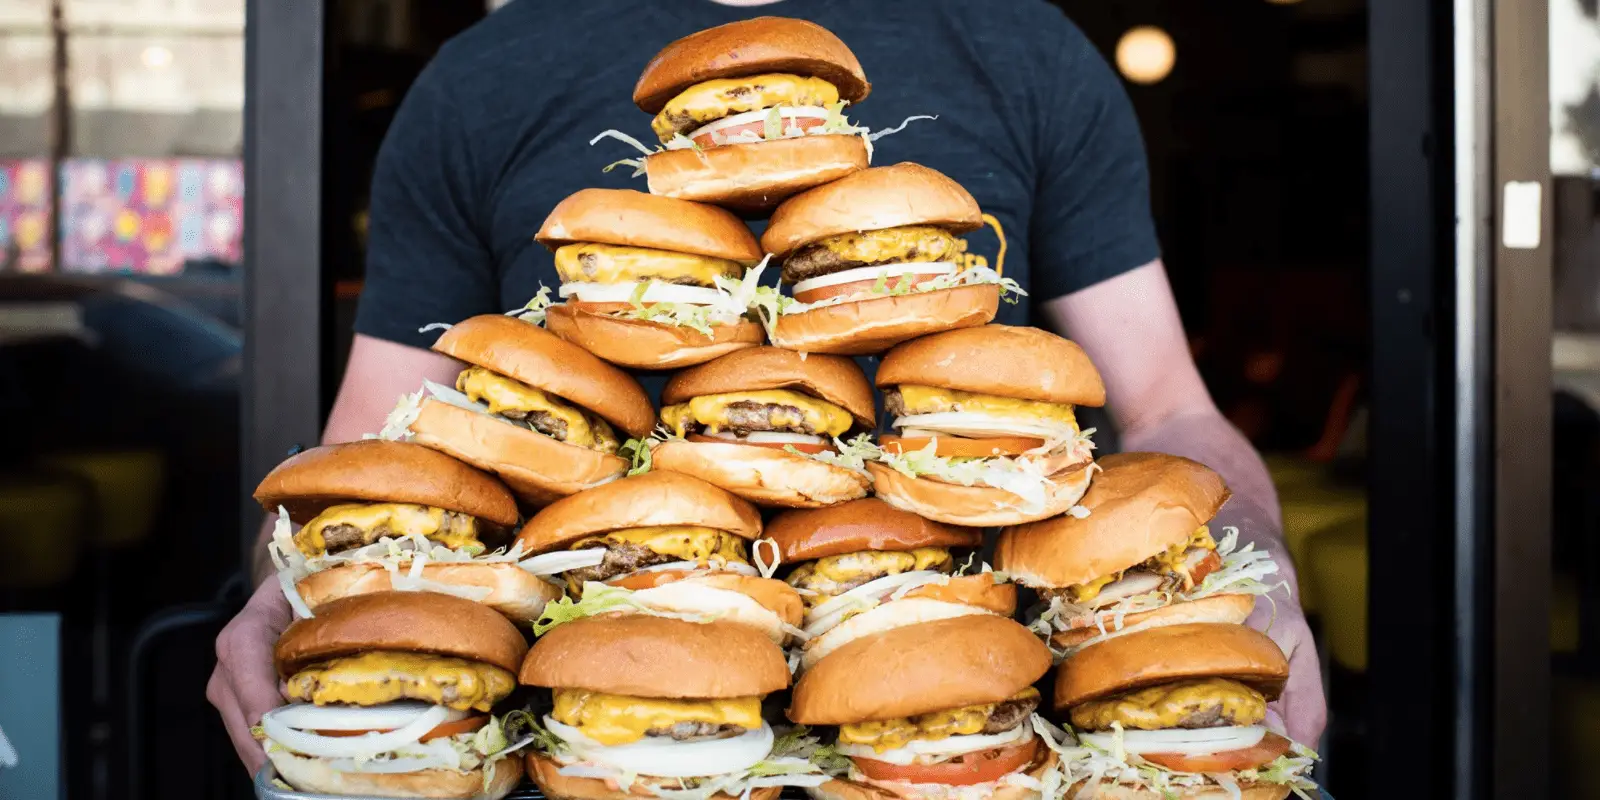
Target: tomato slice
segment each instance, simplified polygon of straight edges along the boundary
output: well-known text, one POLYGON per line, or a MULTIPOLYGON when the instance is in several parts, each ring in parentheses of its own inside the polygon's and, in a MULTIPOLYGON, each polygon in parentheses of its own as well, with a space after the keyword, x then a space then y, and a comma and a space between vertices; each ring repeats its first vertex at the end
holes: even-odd
POLYGON ((1032 762, 1036 756, 1039 746, 1038 738, 1034 737, 1025 742, 991 750, 966 754, 947 761, 934 764, 897 765, 862 757, 852 757, 853 762, 866 777, 876 780, 918 783, 935 783, 960 786, 992 782, 1032 762))
POLYGON ((830 444, 767 442, 736 441, 700 434, 691 434, 686 437, 688 441, 699 442, 748 445, 783 450, 788 447, 792 447, 802 453, 811 454, 818 454, 824 452, 834 452, 835 448, 830 444))
MULTIPOLYGON (((437 738, 443 738, 465 733, 474 732, 486 726, 491 718, 487 715, 465 717, 460 720, 440 724, 426 733, 420 738, 420 742, 427 742, 437 738)), ((375 730, 315 731, 320 735, 332 737, 350 737, 387 731, 375 730)))
POLYGON ((1190 574, 1193 583, 1198 586, 1205 578, 1222 567, 1222 559, 1216 552, 1211 551, 1204 557, 1191 569, 1190 574))
POLYGON ((1253 747, 1199 756, 1191 756, 1179 754, 1151 753, 1140 756, 1146 760, 1169 769, 1185 772, 1229 772, 1262 766, 1287 753, 1290 748, 1290 741, 1282 736, 1269 732, 1253 747))
POLYGON ((978 439, 950 436, 943 436, 927 438, 884 435, 880 437, 880 445, 886 450, 892 452, 917 451, 926 447, 930 441, 935 442, 935 455, 940 456, 965 457, 987 457, 1009 455, 1019 455, 1044 445, 1044 440, 1026 437, 1003 437, 978 439))
MULTIPOLYGON (((716 133, 726 139, 748 132, 753 132, 764 137, 766 126, 766 118, 720 129, 716 133)), ((795 117, 783 119, 783 128, 796 127, 803 131, 822 126, 826 123, 826 119, 818 117, 795 117)), ((703 148, 718 146, 713 139, 711 132, 693 137, 692 141, 703 148)))
MULTIPOLYGON (((871 291, 877 284, 877 278, 839 284, 794 293, 795 299, 802 303, 813 303, 821 300, 871 291)), ((946 276, 941 274, 903 274, 886 277, 886 285, 892 288, 902 285, 915 286, 946 276)))

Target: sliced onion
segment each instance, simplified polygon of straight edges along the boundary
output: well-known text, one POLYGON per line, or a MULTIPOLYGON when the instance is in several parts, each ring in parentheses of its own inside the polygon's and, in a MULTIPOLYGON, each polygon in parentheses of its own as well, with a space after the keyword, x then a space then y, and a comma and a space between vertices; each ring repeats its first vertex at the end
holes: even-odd
MULTIPOLYGON (((1122 732, 1123 749, 1131 754, 1166 753, 1189 756, 1207 755, 1253 747, 1263 739, 1267 731, 1265 727, 1257 725, 1194 729, 1170 729, 1150 731, 1132 730, 1122 732)), ((1084 741, 1109 751, 1114 747, 1115 734, 1106 733, 1079 733, 1084 741)))
POLYGON ((329 737, 305 732, 289 727, 270 712, 262 718, 262 726, 267 736, 293 752, 323 758, 359 758, 370 757, 418 742, 423 735, 448 719, 452 710, 444 706, 434 706, 418 715, 409 723, 393 731, 352 736, 329 737))
POLYGON ((1019 436, 1052 440, 1072 440, 1078 433, 1068 426, 1021 418, 1004 417, 978 412, 939 412, 898 417, 893 422, 894 427, 900 429, 904 437, 925 436, 932 432, 976 438, 1004 436, 1019 436))
POLYGON ((729 432, 722 431, 713 433, 704 433, 705 436, 736 442, 828 445, 832 442, 827 437, 783 432, 753 431, 743 436, 729 432))
POLYGON ((571 570, 595 566, 603 563, 608 548, 589 548, 581 550, 561 551, 546 553, 517 562, 517 566, 533 575, 552 575, 571 570))
POLYGON ((715 570, 732 572, 749 576, 759 576, 759 571, 750 565, 731 561, 723 564, 706 566, 692 561, 681 561, 645 567, 628 574, 635 574, 643 572, 715 570))
POLYGON ((759 628, 781 646, 786 640, 787 635, 777 614, 748 596, 736 591, 707 586, 691 579, 676 581, 645 589, 634 590, 630 599, 654 610, 676 613, 699 615, 759 628))
MULTIPOLYGON (((651 280, 640 299, 641 303, 669 302, 707 305, 716 304, 723 295, 716 289, 697 286, 686 286, 651 280)), ((562 298, 574 297, 581 302, 632 302, 637 291, 638 282, 607 284, 580 282, 562 284, 559 293, 562 298)))
POLYGON ((1086 605, 1090 608, 1097 608, 1115 603, 1131 597, 1158 591, 1164 581, 1161 576, 1147 572, 1134 572, 1106 586, 1090 601, 1086 605))
POLYGON ((1030 725, 1020 724, 1012 729, 998 734, 987 735, 981 734, 952 736, 936 740, 914 740, 900 748, 879 752, 869 745, 842 743, 835 746, 842 755, 865 758, 902 766, 909 765, 921 759, 921 763, 929 763, 929 756, 946 758, 968 753, 993 749, 1032 739, 1035 734, 1030 725))
MULTIPOLYGON (((320 706, 308 703, 291 704, 274 709, 266 714, 286 726, 294 729, 346 731, 353 730, 390 730, 403 727, 436 706, 423 702, 401 701, 369 707, 334 705, 320 706)), ((469 716, 469 712, 446 709, 449 713, 445 721, 455 721, 469 716)))
POLYGON ((871 607, 904 585, 916 583, 929 583, 937 581, 944 577, 942 573, 929 570, 920 570, 881 577, 847 591, 819 604, 807 614, 804 629, 808 636, 820 635, 843 621, 848 612, 871 607))
POLYGON ((864 281, 876 281, 879 276, 894 277, 907 274, 920 275, 943 275, 956 273, 959 268, 952 262, 898 262, 896 263, 857 268, 806 279, 794 284, 792 292, 801 293, 831 286, 864 281))
POLYGON ((835 650, 856 639, 885 632, 899 627, 965 616, 992 613, 985 609, 973 606, 920 597, 900 600, 865 611, 835 624, 824 633, 809 641, 802 653, 800 667, 808 669, 835 650))
POLYGON ((743 771, 765 759, 770 752, 774 742, 773 730, 766 724, 735 737, 691 742, 680 742, 669 737, 649 736, 628 744, 609 746, 599 744, 578 729, 546 716, 544 720, 547 729, 565 741, 575 756, 587 762, 636 774, 658 777, 697 777, 743 771))
MULTIPOLYGON (((725 129, 759 121, 764 121, 770 116, 770 108, 736 114, 714 121, 692 131, 685 136, 691 140, 704 135, 718 132, 725 129)), ((826 119, 831 115, 827 108, 811 106, 779 107, 780 117, 784 120, 799 118, 819 118, 826 119)))

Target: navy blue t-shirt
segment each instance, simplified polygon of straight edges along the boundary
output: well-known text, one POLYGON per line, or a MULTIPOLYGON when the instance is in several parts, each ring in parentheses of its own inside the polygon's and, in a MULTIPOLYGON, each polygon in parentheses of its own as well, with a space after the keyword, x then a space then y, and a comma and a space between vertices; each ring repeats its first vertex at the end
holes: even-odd
MULTIPOLYGON (((584 187, 647 188, 625 168, 602 174, 603 165, 638 154, 615 140, 587 143, 598 132, 615 127, 651 145, 650 116, 631 104, 632 87, 645 64, 664 44, 692 32, 745 17, 779 15, 810 19, 834 31, 857 55, 873 88, 869 97, 846 111, 852 122, 881 131, 913 115, 938 115, 876 142, 873 163, 917 162, 944 172, 971 191, 990 221, 967 238, 967 261, 994 267, 1022 284, 1035 304, 1073 292, 1157 259, 1158 247, 1149 208, 1147 169, 1137 122, 1119 80, 1085 36, 1057 8, 1039 0, 788 0, 755 8, 734 8, 702 0, 516 0, 447 43, 406 95, 380 152, 372 188, 366 279, 355 326, 359 333, 420 347, 430 346, 439 333, 418 327, 519 307, 543 285, 559 286, 550 251, 531 240, 546 215, 562 198, 584 187)), ((997 322, 1027 324, 1030 302, 1001 306, 997 322)))

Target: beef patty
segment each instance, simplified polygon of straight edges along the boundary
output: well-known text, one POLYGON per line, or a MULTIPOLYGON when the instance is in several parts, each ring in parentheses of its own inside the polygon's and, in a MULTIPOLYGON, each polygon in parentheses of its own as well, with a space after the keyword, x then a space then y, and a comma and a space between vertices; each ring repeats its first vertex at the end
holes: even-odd
POLYGON ((675 740, 681 741, 730 738, 744 734, 747 730, 740 726, 725 723, 693 722, 679 722, 667 727, 658 727, 647 729, 646 734, 650 736, 669 736, 675 740))
POLYGON ((1040 703, 1040 696, 1031 692, 1029 697, 1007 700, 997 705, 992 711, 981 733, 985 735, 994 735, 1010 730, 1027 720, 1040 703))
POLYGON ((549 412, 537 411, 507 410, 501 414, 506 418, 526 423, 536 431, 561 441, 565 441, 567 436, 567 423, 549 412))
POLYGON ((675 556, 659 553, 639 544, 623 542, 607 542, 602 545, 607 549, 603 562, 598 565, 570 570, 564 573, 570 586, 576 587, 587 581, 603 581, 616 576, 636 571, 642 568, 682 560, 675 556))
MULTIPOLYGON (((358 548, 375 542, 384 537, 399 537, 398 533, 394 531, 386 524, 381 524, 369 530, 365 530, 352 524, 343 523, 325 527, 322 532, 325 544, 325 551, 330 554, 358 548)), ((439 532, 450 532, 458 526, 471 521, 472 517, 457 512, 445 511, 439 527, 439 532)))

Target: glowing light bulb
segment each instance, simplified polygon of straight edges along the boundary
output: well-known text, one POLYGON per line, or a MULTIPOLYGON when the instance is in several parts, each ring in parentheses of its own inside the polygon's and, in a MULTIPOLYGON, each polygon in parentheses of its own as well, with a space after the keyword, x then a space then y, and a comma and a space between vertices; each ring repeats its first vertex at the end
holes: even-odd
POLYGON ((1175 45, 1170 35, 1161 28, 1153 26, 1138 26, 1127 31, 1118 42, 1115 53, 1115 59, 1120 72, 1128 81, 1146 85, 1158 83, 1169 75, 1175 63, 1175 45))

